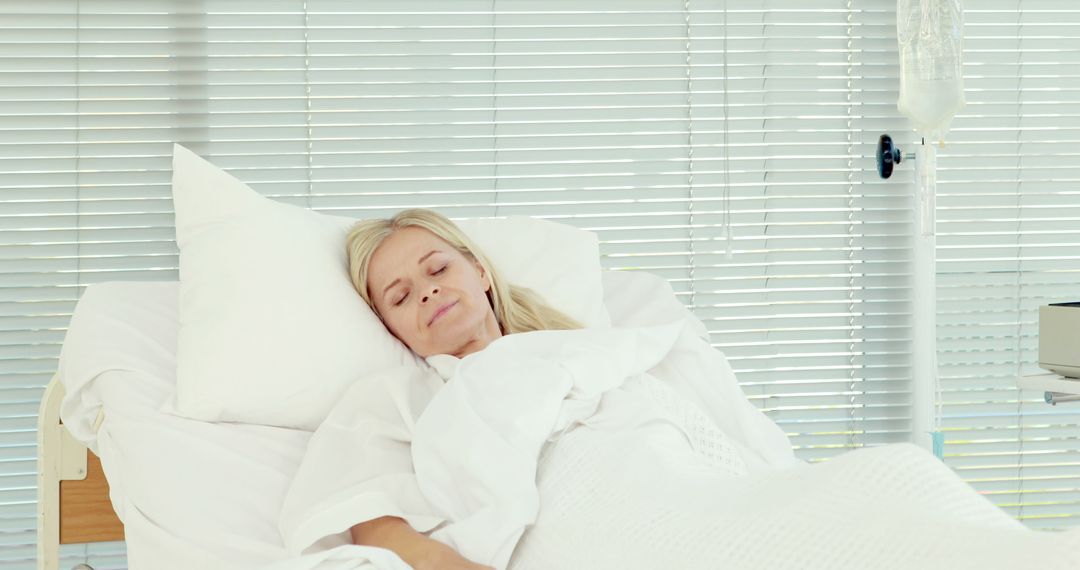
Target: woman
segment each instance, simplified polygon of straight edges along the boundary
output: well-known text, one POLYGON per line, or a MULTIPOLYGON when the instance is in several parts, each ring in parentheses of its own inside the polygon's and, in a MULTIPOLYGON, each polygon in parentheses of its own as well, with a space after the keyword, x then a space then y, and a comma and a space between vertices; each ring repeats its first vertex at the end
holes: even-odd
MULTIPOLYGON (((284 502, 279 526, 288 551, 387 562, 379 567, 400 568, 398 561, 379 558, 391 551, 412 567, 473 570, 487 568, 624 570, 628 568, 737 568, 816 567, 840 570, 872 567, 946 569, 961 567, 1014 568, 1018 563, 1062 570, 1080 568, 1080 533, 1031 533, 973 489, 928 452, 908 443, 847 452, 812 468, 797 460, 785 432, 747 399, 723 355, 673 313, 645 322, 624 315, 610 328, 584 329, 528 292, 505 284, 485 257, 452 223, 431 212, 412 210, 385 221, 359 222, 348 235, 351 280, 359 293, 394 334, 432 367, 406 366, 357 379, 313 436, 284 502)), ((654 295, 668 299, 699 325, 668 290, 654 295)))
MULTIPOLYGON (((445 353, 460 358, 482 349, 505 334, 550 329, 573 329, 582 327, 571 318, 546 304, 533 291, 504 282, 490 262, 469 238, 450 220, 431 210, 412 209, 402 211, 389 219, 366 220, 355 224, 346 237, 352 283, 360 295, 379 317, 390 332, 420 357, 445 353)), ((389 548, 416 569, 435 568, 447 570, 491 568, 470 562, 449 547, 414 530, 400 517, 383 517, 351 527, 353 543, 389 548)))

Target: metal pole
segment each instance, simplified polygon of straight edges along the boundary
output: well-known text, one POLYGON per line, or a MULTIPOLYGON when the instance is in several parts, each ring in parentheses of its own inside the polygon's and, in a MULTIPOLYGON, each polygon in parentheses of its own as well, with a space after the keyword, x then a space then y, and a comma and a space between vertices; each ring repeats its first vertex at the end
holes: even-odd
POLYGON ((936 149, 924 139, 916 159, 917 171, 914 200, 913 287, 912 346, 913 365, 912 388, 912 442, 935 453, 934 439, 938 429, 936 412, 938 393, 936 326, 936 244, 935 231, 936 149))

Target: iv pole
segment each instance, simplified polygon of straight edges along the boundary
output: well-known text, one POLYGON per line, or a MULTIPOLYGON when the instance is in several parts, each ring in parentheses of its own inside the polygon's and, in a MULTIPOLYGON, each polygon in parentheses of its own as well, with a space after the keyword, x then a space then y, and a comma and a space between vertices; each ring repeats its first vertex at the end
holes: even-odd
MULTIPOLYGON (((912 441, 943 459, 944 439, 941 429, 941 390, 937 367, 936 294, 936 182, 937 166, 935 141, 942 145, 951 120, 964 104, 962 68, 962 45, 963 9, 961 0, 897 0, 897 32, 901 67, 898 109, 910 118, 922 137, 917 155, 914 197, 913 273, 912 292, 913 307, 912 324, 912 441)), ((893 164, 901 161, 902 155, 899 149, 893 149, 888 135, 883 135, 878 147, 878 167, 882 178, 889 178, 893 164)))

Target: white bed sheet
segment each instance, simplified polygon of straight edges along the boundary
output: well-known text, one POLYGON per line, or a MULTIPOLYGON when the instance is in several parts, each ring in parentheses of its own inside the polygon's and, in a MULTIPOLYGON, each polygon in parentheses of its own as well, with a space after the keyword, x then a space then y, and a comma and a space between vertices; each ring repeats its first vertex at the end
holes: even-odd
POLYGON ((283 496, 304 453, 311 432, 267 426, 200 422, 159 412, 157 407, 175 391, 176 306, 178 282, 111 282, 89 286, 76 309, 60 357, 60 380, 68 391, 61 405, 61 418, 75 437, 99 455, 110 486, 110 500, 125 525, 129 568, 160 570, 203 568, 259 568, 287 557, 276 524, 283 496), (102 406, 106 415, 96 435, 91 426, 102 406))
MULTIPOLYGON (((110 282, 88 286, 76 308, 61 352, 59 372, 67 393, 61 405, 61 417, 71 433, 99 456, 110 485, 110 499, 125 527, 129 566, 135 570, 262 568, 288 557, 277 526, 282 501, 304 454, 311 432, 258 425, 201 422, 163 413, 157 409, 175 390, 178 282, 110 282), (104 420, 96 434, 93 425, 100 409, 105 411, 104 420)), ((617 326, 639 326, 686 318, 697 335, 707 338, 707 329, 680 304, 665 281, 647 273, 603 272, 606 307, 617 326)), ((357 564, 357 558, 386 556, 377 549, 353 547, 332 554, 342 558, 343 568, 357 564)))

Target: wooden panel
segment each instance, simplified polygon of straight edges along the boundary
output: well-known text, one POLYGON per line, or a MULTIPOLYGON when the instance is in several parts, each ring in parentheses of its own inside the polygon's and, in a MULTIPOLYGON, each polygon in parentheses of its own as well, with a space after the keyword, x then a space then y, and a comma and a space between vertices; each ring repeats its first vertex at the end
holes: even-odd
POLYGON ((109 497, 109 488, 101 466, 100 459, 92 452, 87 449, 87 477, 83 480, 66 480, 60 482, 60 544, 118 541, 124 540, 124 532, 123 525, 114 512, 109 497))

